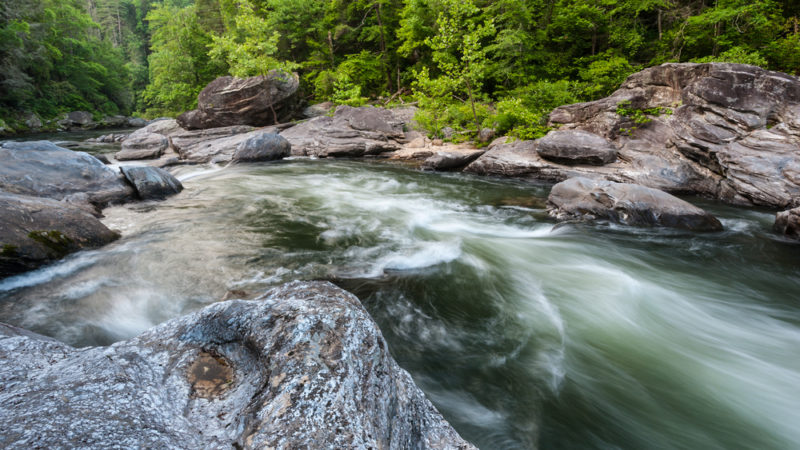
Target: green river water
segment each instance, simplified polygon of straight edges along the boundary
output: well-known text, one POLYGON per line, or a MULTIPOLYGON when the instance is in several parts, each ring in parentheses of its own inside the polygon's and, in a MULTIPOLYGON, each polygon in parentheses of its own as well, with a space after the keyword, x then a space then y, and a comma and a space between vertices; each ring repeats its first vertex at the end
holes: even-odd
POLYGON ((326 279, 356 294, 378 322, 394 356, 465 439, 484 449, 571 449, 594 448, 625 449, 781 449, 800 448, 800 246, 775 236, 770 229, 775 214, 689 199, 719 216, 727 231, 714 233, 632 228, 603 224, 555 224, 544 210, 548 189, 514 181, 428 173, 383 163, 302 159, 227 168, 187 167, 177 170, 187 190, 165 201, 113 207, 104 211, 107 226, 122 231, 122 239, 102 249, 78 253, 54 265, 0 281, 0 320, 81 346, 102 345, 134 336, 153 325, 212 303, 234 289, 255 293, 294 279, 326 279))

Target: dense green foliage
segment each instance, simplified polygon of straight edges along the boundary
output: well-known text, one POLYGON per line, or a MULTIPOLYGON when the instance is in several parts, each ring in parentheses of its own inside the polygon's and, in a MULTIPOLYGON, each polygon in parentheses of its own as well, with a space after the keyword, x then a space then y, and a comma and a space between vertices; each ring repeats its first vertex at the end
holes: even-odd
POLYGON ((0 118, 23 117, 22 112, 50 117, 67 110, 85 109, 101 114, 141 112, 147 115, 175 114, 194 107, 197 93, 210 81, 223 74, 246 76, 264 73, 274 68, 289 68, 301 74, 303 95, 310 101, 330 100, 344 104, 419 102, 419 121, 433 135, 446 126, 468 132, 487 126, 526 139, 545 133, 547 113, 557 105, 606 96, 630 74, 644 67, 670 61, 722 61, 746 63, 800 75, 800 2, 793 0, 311 0, 5 0, 0 21, 0 118))

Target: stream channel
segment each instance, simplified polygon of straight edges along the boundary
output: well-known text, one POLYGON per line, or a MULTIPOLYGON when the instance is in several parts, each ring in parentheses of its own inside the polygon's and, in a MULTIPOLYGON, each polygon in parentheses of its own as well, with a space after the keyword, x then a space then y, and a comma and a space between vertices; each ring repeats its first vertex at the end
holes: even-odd
POLYGON ((121 240, 98 250, 81 252, 44 268, 0 281, 0 320, 80 346, 103 345, 129 338, 161 322, 220 300, 230 289, 255 294, 290 280, 328 279, 357 295, 378 323, 396 359, 464 438, 484 449, 580 449, 585 448, 800 449, 800 247, 771 233, 774 212, 735 208, 693 198, 689 200, 720 217, 727 231, 710 233, 626 227, 604 224, 556 224, 546 215, 545 202, 549 189, 515 181, 423 172, 392 164, 363 161, 295 159, 272 163, 226 167, 188 166, 174 171, 187 189, 169 200, 112 207, 104 211, 104 224, 123 233, 121 240))

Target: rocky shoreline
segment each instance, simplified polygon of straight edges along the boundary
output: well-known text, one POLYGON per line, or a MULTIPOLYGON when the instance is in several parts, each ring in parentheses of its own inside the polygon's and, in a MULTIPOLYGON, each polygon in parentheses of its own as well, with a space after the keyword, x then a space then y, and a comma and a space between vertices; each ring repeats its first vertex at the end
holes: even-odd
MULTIPOLYGON (((29 270, 78 250, 102 246, 119 236, 96 219, 105 205, 159 199, 181 192, 181 183, 162 168, 185 164, 229 164, 279 160, 288 156, 318 158, 364 157, 413 162, 423 169, 517 178, 554 185, 547 204, 550 216, 559 221, 609 221, 631 226, 660 226, 710 232, 723 229, 717 218, 671 194, 699 195, 734 205, 768 207, 777 211, 775 231, 789 238, 800 238, 800 79, 751 66, 728 64, 666 64, 634 74, 610 98, 557 108, 549 118, 555 130, 535 141, 494 140, 485 150, 433 141, 409 128, 414 110, 339 106, 328 115, 325 108, 307 108, 312 118, 298 123, 276 123, 296 107, 294 78, 264 77, 252 83, 225 77, 208 86, 196 110, 176 119, 157 120, 123 138, 114 162, 139 160, 144 166, 122 166, 118 173, 93 156, 64 149, 48 142, 2 143, 0 155, 0 278, 29 270), (260 110, 259 123, 238 122, 237 113, 260 110), (271 96, 254 95, 254 88, 270 91, 272 82, 280 85, 271 96)), ((355 297, 325 283, 295 283, 278 288, 251 302, 237 301, 214 304, 195 314, 167 322, 137 338, 107 347, 79 351, 47 338, 8 326, 0 327, 0 371, 9 382, 0 395, 1 410, 10 431, 0 439, 4 446, 105 445, 112 439, 138 446, 173 446, 296 447, 319 441, 339 447, 366 446, 397 448, 469 448, 388 354, 379 331, 355 297), (196 378, 199 369, 216 375, 211 379, 196 378), (96 414, 114 407, 115 417, 96 414)))

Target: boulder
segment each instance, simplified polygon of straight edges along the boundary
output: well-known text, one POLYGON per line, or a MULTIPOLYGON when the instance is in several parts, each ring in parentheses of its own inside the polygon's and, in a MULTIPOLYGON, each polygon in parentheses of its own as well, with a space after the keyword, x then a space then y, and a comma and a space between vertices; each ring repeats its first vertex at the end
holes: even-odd
POLYGON ((126 126, 128 119, 127 117, 119 115, 115 115, 111 116, 107 116, 103 117, 100 123, 103 127, 121 127, 126 126))
POLYGON ((152 159, 159 158, 169 146, 169 142, 166 136, 161 134, 142 132, 143 129, 133 133, 122 141, 122 147, 121 151, 115 154, 115 158, 120 161, 133 160, 152 159))
POLYGON ((66 130, 83 129, 90 129, 96 127, 97 125, 94 121, 91 113, 84 111, 74 111, 66 114, 57 123, 59 127, 66 130))
MULTIPOLYGON (((467 171, 496 175, 523 173, 526 178, 539 179, 540 172, 547 178, 565 179, 577 173, 617 181, 635 183, 669 192, 709 196, 736 205, 758 205, 779 208, 800 207, 800 78, 747 65, 715 63, 669 63, 647 69, 632 75, 609 97, 597 101, 558 107, 550 115, 550 124, 559 127, 559 131, 578 130, 592 133, 607 139, 617 148, 618 160, 607 165, 595 167, 569 167, 554 161, 545 160, 538 154, 516 152, 517 142, 497 145, 468 167, 467 171), (647 117, 645 123, 637 123, 633 117, 635 110, 647 117)), ((541 145, 537 144, 524 144, 530 148, 541 145)))
POLYGON ((800 208, 796 208, 784 211, 776 214, 776 219, 774 225, 774 230, 781 234, 794 239, 800 239, 800 208))
POLYGON ((357 108, 341 105, 336 110, 333 117, 324 116, 315 118, 292 127, 279 133, 291 143, 292 155, 299 156, 332 157, 354 157, 368 155, 376 155, 384 152, 398 150, 402 146, 397 142, 404 139, 403 124, 389 109, 370 107, 361 107, 357 108))
POLYGON ((32 130, 37 130, 43 126, 43 124, 41 120, 36 114, 31 112, 26 115, 24 122, 27 127, 32 130))
POLYGON ((121 172, 134 188, 138 197, 143 200, 158 199, 162 199, 178 193, 182 191, 183 187, 179 180, 163 169, 155 167, 139 167, 123 166, 119 168, 121 172))
POLYGON ((303 111, 303 117, 308 118, 312 118, 327 115, 330 111, 334 109, 335 105, 331 102, 323 102, 306 107, 303 111))
POLYGON ((11 193, 62 200, 79 197, 98 207, 102 207, 110 203, 120 203, 129 199, 134 192, 119 174, 91 155, 66 149, 47 141, 31 141, 27 142, 0 142, 0 189, 11 193))
POLYGON ((135 128, 139 128, 144 127, 148 124, 147 120, 146 120, 142 118, 131 117, 127 119, 126 124, 128 127, 135 128))
POLYGON ((109 229, 90 213, 73 205, 45 198, 13 194, 0 191, 0 279, 5 277, 36 268, 51 261, 62 258, 68 254, 79 250, 99 247, 115 240, 120 236, 109 229))
POLYGON ((617 183, 604 180, 593 180, 580 177, 575 177, 554 185, 548 199, 548 211, 551 216, 559 220, 580 220, 585 221, 606 220, 631 226, 653 226, 677 228, 698 231, 715 231, 722 230, 722 225, 714 216, 701 209, 665 192, 635 184, 617 183))
POLYGON ((294 113, 299 79, 296 74, 272 70, 268 74, 244 79, 228 76, 220 77, 208 84, 198 96, 198 109, 181 114, 177 120, 182 127, 188 130, 214 128, 238 125, 265 126, 288 120, 294 113))
POLYGON ((171 147, 180 155, 181 160, 190 163, 229 162, 241 142, 260 132, 273 132, 278 129, 271 126, 258 131, 250 126, 240 125, 200 130, 183 130, 170 136, 171 147))
POLYGON ((464 167, 482 155, 485 151, 472 149, 471 150, 453 151, 440 151, 425 159, 422 164, 423 169, 442 171, 455 170, 464 167))
POLYGON ((122 141, 122 146, 121 151, 116 154, 115 158, 120 161, 131 160, 153 159, 161 157, 169 147, 170 143, 169 137, 173 134, 183 131, 175 119, 163 119, 161 120, 156 120, 144 127, 135 131, 122 141))
POLYGON ((291 145, 286 139, 279 135, 274 133, 259 132, 252 135, 240 143, 232 157, 232 161, 237 162, 254 162, 278 160, 290 155, 291 151, 291 145))
POLYGON ((616 150, 612 143, 600 136, 583 130, 554 130, 539 140, 537 153, 545 159, 569 165, 581 164, 598 165, 604 165, 616 161, 616 150))
POLYGON ((253 301, 235 300, 215 303, 196 313, 164 323, 135 338, 104 347, 78 349, 9 325, 0 326, 0 419, 3 424, 0 445, 4 448, 104 448, 108 447, 131 448, 439 448, 462 449, 475 448, 461 439, 392 357, 379 329, 356 297, 326 282, 295 282, 275 288, 253 301))

